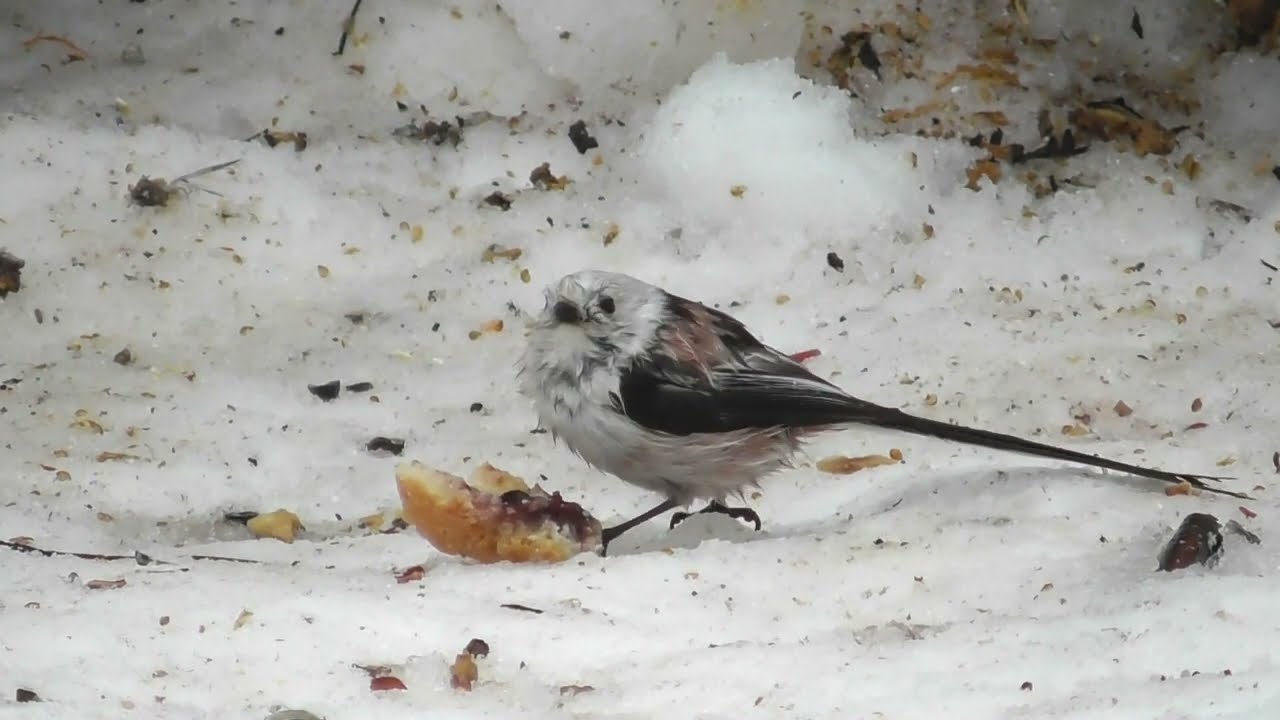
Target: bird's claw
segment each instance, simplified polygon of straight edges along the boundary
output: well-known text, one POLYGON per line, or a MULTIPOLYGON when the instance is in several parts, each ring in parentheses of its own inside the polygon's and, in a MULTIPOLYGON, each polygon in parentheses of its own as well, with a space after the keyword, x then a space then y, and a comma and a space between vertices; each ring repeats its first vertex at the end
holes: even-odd
POLYGON ((680 511, 672 514, 669 528, 673 529, 681 523, 696 514, 722 514, 734 519, 753 524, 756 531, 761 529, 762 523, 758 514, 754 509, 747 507, 730 507, 715 501, 709 503, 702 509, 692 513, 680 511))

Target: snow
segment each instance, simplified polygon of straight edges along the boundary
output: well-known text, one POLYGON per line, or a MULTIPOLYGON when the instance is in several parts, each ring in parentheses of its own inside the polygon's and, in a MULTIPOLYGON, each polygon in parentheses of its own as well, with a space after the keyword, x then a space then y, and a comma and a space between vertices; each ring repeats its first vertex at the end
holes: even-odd
POLYGON ((573 718, 760 717, 1259 718, 1280 710, 1273 452, 1278 451, 1276 291, 1279 208, 1274 53, 1209 51, 1232 36, 1216 4, 1024 2, 1033 35, 1059 38, 1059 56, 1025 50, 1022 88, 991 89, 966 76, 934 84, 1018 15, 1003 3, 921 3, 931 29, 891 2, 640 2, 363 2, 344 56, 332 56, 348 5, 153 1, 137 3, 28 3, 3 10, 0 246, 26 261, 22 291, 0 300, 0 539, 27 537, 41 549, 151 556, 167 565, 0 551, 0 716, 30 718, 262 718, 282 707, 327 717, 573 718), (438 554, 414 533, 370 534, 356 519, 396 504, 392 459, 363 449, 373 435, 405 438, 405 456, 462 475, 484 460, 577 499, 608 524, 647 508, 657 499, 593 471, 540 433, 512 378, 526 313, 538 310, 543 285, 584 266, 623 271, 731 311, 769 343, 787 350, 822 349, 810 367, 861 396, 918 414, 1001 430, 1158 467, 1222 474, 1257 500, 1166 496, 1155 483, 877 431, 834 433, 809 448, 813 458, 904 451, 906 463, 833 477, 807 466, 772 478, 753 502, 766 523, 758 534, 723 517, 695 517, 669 533, 660 519, 623 537, 605 559, 588 554, 557 566, 476 565, 438 554), (1167 158, 1096 140, 1080 157, 1014 168, 970 191, 964 170, 985 155, 963 138, 993 129, 968 113, 1003 110, 1010 140, 1037 146, 1036 111, 1079 97, 1122 97, 1166 126, 1189 125, 1167 158), (1197 510, 1240 521, 1263 538, 1258 546, 1229 535, 1220 565, 1156 574, 1155 555, 1184 516, 1197 510), (820 66, 849 28, 893 21, 914 41, 873 33, 885 81, 858 67, 841 93, 820 66), (170 179, 233 158, 161 209, 130 206, 127 189, 143 175, 170 179), (252 539, 226 511, 296 511, 307 527, 294 544, 252 539), (471 117, 458 147, 393 137, 393 129, 427 118, 471 117), (491 645, 473 692, 450 689, 448 665, 473 636, 491 645), (933 137, 929 116, 890 124, 881 113, 945 97, 959 137, 933 137), (1199 107, 1182 116, 1134 89, 1144 77, 1171 94, 1199 86, 1199 107), (391 665, 409 690, 373 694, 359 665, 391 665), (375 387, 322 403, 306 387, 334 379, 375 387), (537 191, 526 178, 541 162, 573 182, 563 191, 537 191), (308 133, 306 149, 245 140, 267 128, 308 133), (1060 191, 1038 199, 1020 177, 1029 167, 1059 180, 1060 191), (38 33, 67 36, 89 55, 71 64, 57 43, 21 44, 38 33), (581 155, 565 136, 581 118, 600 146, 581 155), (890 66, 896 52, 924 58, 909 78, 890 66), (1088 436, 1062 435, 1080 412, 1092 416, 1088 436), (489 245, 522 250, 518 259, 481 259, 489 245), (394 573, 421 562, 423 580, 398 585, 394 573), (1194 180, 1176 166, 1190 153, 1203 167, 1194 180), (119 578, 124 588, 90 591, 87 580, 119 578), (508 212, 483 202, 496 189, 512 199, 508 212), (16 705, 16 688, 33 689, 45 702, 16 705), (199 553, 256 560, 253 564, 191 559, 199 553), (1248 223, 1210 200, 1248 207, 1248 223), (496 318, 505 329, 469 337, 496 318), (146 62, 121 59, 135 43, 146 62), (1129 29, 1136 8, 1145 40, 1129 29))

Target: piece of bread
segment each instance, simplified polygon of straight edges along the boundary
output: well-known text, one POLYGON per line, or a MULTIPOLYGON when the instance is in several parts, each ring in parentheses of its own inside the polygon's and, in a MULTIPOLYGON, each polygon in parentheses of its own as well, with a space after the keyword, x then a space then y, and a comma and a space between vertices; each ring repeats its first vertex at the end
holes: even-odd
POLYGON ((473 471, 470 484, 457 476, 427 467, 416 461, 400 464, 396 469, 396 480, 405 519, 439 551, 486 563, 502 561, 519 562, 561 562, 573 556, 599 547, 601 540, 601 524, 578 504, 563 500, 558 492, 549 495, 539 487, 530 488, 522 479, 486 464, 473 471))

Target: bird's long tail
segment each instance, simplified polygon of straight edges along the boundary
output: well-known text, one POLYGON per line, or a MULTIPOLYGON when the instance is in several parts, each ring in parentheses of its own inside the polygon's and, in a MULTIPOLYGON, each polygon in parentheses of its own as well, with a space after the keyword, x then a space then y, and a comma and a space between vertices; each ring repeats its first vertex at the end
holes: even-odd
POLYGON ((848 421, 999 450, 1014 452, 1114 470, 1175 484, 1186 483, 1209 492, 1252 500, 1247 494, 1224 489, 1208 484, 1231 478, 1175 472, 1143 467, 1037 442, 1010 435, 937 421, 911 415, 896 409, 852 399, 848 421))

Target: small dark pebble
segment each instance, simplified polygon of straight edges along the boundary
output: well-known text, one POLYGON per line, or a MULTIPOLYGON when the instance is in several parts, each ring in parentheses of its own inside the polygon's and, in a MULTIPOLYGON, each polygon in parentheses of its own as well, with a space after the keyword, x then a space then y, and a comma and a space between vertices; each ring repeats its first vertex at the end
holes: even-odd
POLYGON ((0 250, 0 298, 6 297, 11 292, 17 293, 21 288, 21 269, 26 265, 24 261, 4 250, 0 250))
POLYGON ((1020 689, 1023 691, 1033 691, 1033 685, 1031 681, 1026 681, 1021 684, 1020 689))
POLYGON ((324 401, 331 401, 337 398, 341 388, 341 382, 337 380, 333 380, 322 384, 314 385, 308 385, 308 390, 316 397, 324 401))
POLYGON ((135 551, 135 561, 140 566, 145 566, 150 565, 153 561, 152 557, 140 551, 135 551))
POLYGON ((1218 519, 1214 516, 1202 513, 1193 513, 1186 516, 1173 536, 1162 549, 1158 557, 1158 571, 1169 571, 1186 568, 1197 563, 1211 568, 1222 556, 1223 537, 1218 519))
POLYGON ((1130 26, 1131 29, 1139 39, 1144 39, 1144 32, 1138 11, 1134 8, 1130 26))
POLYGON ((367 392, 373 389, 373 383, 365 381, 349 384, 345 387, 348 392, 359 393, 367 392))
POLYGON ((24 688, 17 688, 15 695, 17 703, 40 702, 41 700, 37 693, 31 690, 24 688))
POLYGON ((282 26, 277 28, 273 33, 277 36, 283 36, 285 32, 285 28, 282 26))
POLYGON ((253 518, 260 514, 255 511, 230 511, 223 515, 224 520, 228 522, 239 523, 246 523, 253 518))
POLYGON ((390 438, 382 436, 376 436, 367 442, 366 447, 367 450, 374 453, 383 452, 398 456, 402 453, 405 446, 405 440, 397 438, 390 438))
POLYGON ((569 127, 568 134, 569 138, 579 153, 584 154, 589 150, 599 147, 598 141, 587 132, 585 121, 579 119, 569 127))
POLYGON ((465 652, 475 657, 486 657, 490 651, 489 645, 484 640, 477 638, 473 638, 465 648, 465 652))
POLYGON ((473 402, 469 407, 469 411, 472 413, 478 413, 483 411, 484 407, 481 402, 473 402))
POLYGON ((835 252, 828 252, 826 256, 826 261, 829 266, 836 271, 843 272, 845 268, 845 264, 842 258, 835 252))
POLYGON ((863 42, 859 48, 857 57, 860 63, 875 74, 877 79, 881 79, 881 61, 871 43, 869 35, 863 42))
POLYGON ((247 460, 250 465, 254 467, 258 467, 258 459, 255 457, 248 457, 247 460))
POLYGON ((1272 168, 1272 173, 1274 177, 1278 180, 1280 180, 1280 165, 1277 165, 1272 168))
POLYGON ((115 354, 112 360, 117 364, 124 366, 130 365, 133 361, 133 357, 129 348, 125 347, 115 354))
POLYGON ((512 204, 511 198, 499 191, 495 191, 484 198, 484 202, 488 205, 500 208, 503 212, 509 210, 512 204))

